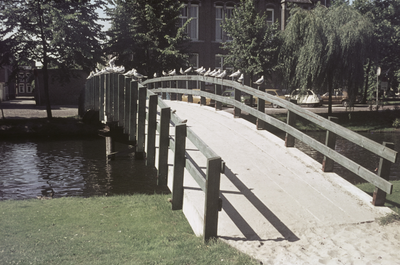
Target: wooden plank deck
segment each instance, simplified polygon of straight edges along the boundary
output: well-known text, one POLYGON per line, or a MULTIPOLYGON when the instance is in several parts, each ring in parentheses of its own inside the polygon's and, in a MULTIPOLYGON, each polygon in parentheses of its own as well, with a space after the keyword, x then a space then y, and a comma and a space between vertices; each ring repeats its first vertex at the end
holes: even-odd
MULTIPOLYGON (((321 169, 321 163, 314 160, 295 148, 285 148, 283 140, 266 131, 255 129, 255 125, 242 119, 234 119, 232 114, 222 111, 215 111, 214 108, 176 101, 166 101, 171 108, 183 120, 187 119, 187 125, 219 155, 226 164, 225 172, 221 176, 221 197, 223 201, 223 210, 219 213, 218 234, 221 238, 245 240, 280 240, 295 241, 299 239, 296 231, 303 229, 336 225, 369 222, 391 211, 387 207, 373 207, 370 203, 372 198, 334 173, 324 173, 321 169)), ((183 210, 197 236, 202 234, 202 221, 204 196, 194 180, 185 171, 185 198, 183 210)), ((188 152, 198 163, 200 167, 205 168, 205 159, 201 157, 193 146, 187 143, 188 152)), ((171 185, 173 169, 170 165, 169 185, 171 185)), ((169 152, 169 160, 173 162, 173 153, 169 152)))

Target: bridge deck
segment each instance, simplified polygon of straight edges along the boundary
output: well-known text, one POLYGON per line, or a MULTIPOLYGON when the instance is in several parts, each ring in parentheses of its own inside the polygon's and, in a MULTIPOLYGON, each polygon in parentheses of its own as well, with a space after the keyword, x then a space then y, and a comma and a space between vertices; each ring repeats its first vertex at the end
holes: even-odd
MULTIPOLYGON (((217 153, 226 163, 225 173, 221 175, 221 195, 223 202, 223 208, 219 216, 218 234, 221 238, 244 240, 282 240, 295 241, 299 239, 296 231, 309 228, 374 221, 378 217, 391 211, 384 207, 373 207, 370 203, 371 197, 333 173, 325 173, 321 171, 321 164, 294 148, 285 148, 283 140, 264 130, 256 130, 255 125, 243 119, 234 119, 232 114, 222 111, 216 111, 212 108, 184 102, 172 101, 166 102, 182 120, 187 119, 187 125, 217 153)), ((202 234, 201 216, 203 215, 203 204, 204 198, 196 183, 185 172, 185 193, 184 212, 196 234, 202 234)), ((188 153, 196 159, 198 153, 194 150, 188 153)), ((205 168, 205 161, 199 161, 200 166, 205 168)))

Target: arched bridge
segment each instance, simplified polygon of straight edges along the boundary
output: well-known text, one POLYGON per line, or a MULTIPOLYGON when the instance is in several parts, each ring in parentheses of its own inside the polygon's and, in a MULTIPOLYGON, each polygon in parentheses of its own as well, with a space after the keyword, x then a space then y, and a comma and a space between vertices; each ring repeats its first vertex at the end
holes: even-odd
POLYGON ((273 239, 294 241, 298 239, 295 231, 301 228, 370 221, 387 212, 387 208, 373 206, 383 205, 386 193, 392 193, 392 184, 387 180, 391 163, 397 162, 397 155, 391 143, 376 143, 333 122, 282 99, 272 96, 260 90, 230 80, 194 75, 173 76, 150 79, 140 83, 118 74, 106 74, 88 79, 85 95, 85 108, 99 110, 99 119, 113 128, 121 128, 127 139, 136 145, 135 151, 137 158, 146 158, 148 165, 158 168, 158 181, 160 185, 168 185, 172 193, 172 209, 182 209, 196 234, 204 236, 205 240, 215 236, 263 240, 273 239), (381 157, 377 175, 334 150, 336 134, 381 157), (334 163, 338 163, 376 186, 373 199, 331 171, 334 163), (325 145, 293 127, 296 116, 300 116, 326 129, 327 133, 325 145), (295 139, 302 141, 325 156, 322 165, 293 147, 295 139), (288 110, 287 122, 283 122, 265 114, 265 100, 288 110), (243 92, 258 98, 257 108, 242 104, 240 95, 243 92), (287 133, 284 141, 264 129, 265 122, 272 125, 287 133), (220 96, 224 86, 235 89, 235 99, 220 96), (257 125, 240 118, 242 110, 257 118, 257 125), (220 111, 222 104, 233 105, 234 115, 220 111), (214 99, 215 107, 205 106, 206 98, 214 99), (200 104, 190 104, 194 96, 201 96, 200 104), (188 95, 188 102, 181 102, 182 94, 188 95), (164 100, 168 92, 173 100, 164 100), (195 84, 196 89, 189 89, 190 84, 195 84), (211 87, 211 92, 206 90, 206 86, 211 87))

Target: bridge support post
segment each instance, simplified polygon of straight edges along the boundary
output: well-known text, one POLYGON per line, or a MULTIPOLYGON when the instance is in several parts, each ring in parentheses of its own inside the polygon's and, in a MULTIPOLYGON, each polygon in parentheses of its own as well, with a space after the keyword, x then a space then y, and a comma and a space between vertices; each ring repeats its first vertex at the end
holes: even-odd
MULTIPOLYGON (((325 145, 334 150, 335 149, 336 139, 336 134, 327 130, 326 133, 325 145)), ((334 161, 331 159, 325 156, 324 156, 323 160, 322 167, 323 172, 332 172, 333 170, 334 165, 334 161)), ((328 118, 330 121, 337 122, 338 118, 336 117, 329 116, 328 118)))
POLYGON ((116 155, 111 153, 115 153, 115 148, 114 141, 112 137, 107 136, 106 138, 105 136, 106 146, 106 155, 107 159, 114 160, 116 155))
MULTIPOLYGON (((257 110, 263 113, 265 113, 265 100, 258 98, 257 106, 257 110)), ((264 121, 260 119, 257 118, 256 122, 256 126, 257 130, 261 130, 265 129, 266 125, 264 121)), ((262 92, 265 92, 265 88, 260 86, 258 86, 258 90, 262 92)))
MULTIPOLYGON (((391 162, 383 158, 380 158, 378 170, 377 175, 386 180, 389 180, 390 170, 391 166, 391 162)), ((375 188, 373 195, 373 199, 371 203, 375 206, 384 206, 385 201, 386 197, 386 193, 380 189, 376 187, 375 188)), ((383 145, 391 149, 394 149, 394 143, 387 142, 383 142, 383 145)))
MULTIPOLYGON (((222 95, 222 85, 215 85, 215 95, 220 95, 218 96, 222 95)), ((215 110, 222 110, 222 102, 216 101, 215 104, 215 110)))
POLYGON ((159 138, 159 153, 157 179, 157 185, 163 186, 167 185, 168 171, 168 158, 169 136, 169 130, 171 113, 170 108, 162 108, 161 110, 159 138))
POLYGON ((145 131, 146 109, 146 97, 147 89, 146 87, 142 87, 140 88, 139 89, 139 95, 138 100, 139 98, 138 116, 137 137, 136 136, 137 141, 136 144, 135 159, 140 160, 144 159, 145 155, 144 149, 145 139, 145 131))
POLYGON ((105 74, 105 81, 104 79, 105 87, 105 119, 108 123, 110 120, 109 118, 110 114, 111 98, 110 93, 110 89, 111 85, 110 80, 110 74, 105 74))
POLYGON ((137 122, 137 117, 138 87, 138 82, 136 81, 131 81, 130 84, 130 95, 128 99, 130 101, 129 118, 129 130, 128 132, 129 136, 129 140, 132 141, 136 142, 136 134, 137 128, 136 130, 137 122))
MULTIPOLYGON (((296 114, 288 110, 287 115, 287 124, 294 127, 296 119, 296 114)), ((294 147, 295 142, 295 138, 291 135, 287 133, 286 132, 285 141, 285 146, 288 147, 294 147)))
POLYGON ((157 119, 157 106, 158 96, 156 95, 151 95, 149 98, 148 122, 147 144, 147 154, 146 165, 149 166, 155 166, 155 162, 156 148, 155 144, 156 138, 157 122, 156 117, 157 119))
MULTIPOLYGON (((234 96, 236 101, 241 102, 241 90, 235 88, 234 91, 234 96)), ((234 118, 240 118, 241 114, 241 109, 237 107, 234 107, 234 118)))
POLYGON ((186 160, 185 156, 186 140, 186 124, 177 124, 175 128, 175 139, 174 162, 174 170, 172 192, 172 210, 178 210, 182 209, 183 203, 183 199, 184 191, 183 187, 184 175, 184 171, 186 160))
POLYGON ((105 100, 104 102, 105 96, 105 76, 103 73, 100 77, 99 97, 99 119, 100 121, 104 121, 105 115, 105 100))
POLYGON ((220 157, 215 157, 207 159, 206 185, 204 190, 205 194, 204 220, 203 234, 204 240, 206 242, 211 239, 217 237, 218 218, 218 214, 220 207, 220 201, 219 197, 220 187, 220 175, 222 166, 221 165, 222 162, 220 157))
POLYGON ((124 133, 128 134, 129 132, 130 113, 130 109, 131 99, 130 101, 131 93, 130 84, 131 78, 125 77, 124 98, 124 119, 123 123, 124 127, 124 133))
MULTIPOLYGON (((202 105, 206 105, 206 98, 202 96, 201 96, 200 100, 200 104, 202 105)), ((205 91, 205 82, 200 81, 200 89, 201 91, 205 91)))
POLYGON ((94 79, 93 88, 93 108, 96 112, 97 111, 99 110, 99 82, 100 76, 94 76, 93 81, 94 79))
POLYGON ((114 99, 113 97, 114 103, 114 121, 118 123, 119 125, 120 121, 120 117, 119 117, 121 104, 120 99, 120 91, 123 90, 124 85, 125 81, 125 76, 118 74, 116 75, 116 79, 117 85, 113 88, 115 88, 114 95, 114 99))

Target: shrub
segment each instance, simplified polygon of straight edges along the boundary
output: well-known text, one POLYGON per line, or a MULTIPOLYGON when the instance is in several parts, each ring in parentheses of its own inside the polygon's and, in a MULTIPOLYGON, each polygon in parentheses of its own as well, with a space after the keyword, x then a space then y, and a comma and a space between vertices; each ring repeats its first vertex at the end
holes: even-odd
POLYGON ((396 128, 399 128, 400 126, 400 118, 396 118, 393 123, 392 126, 396 128))

